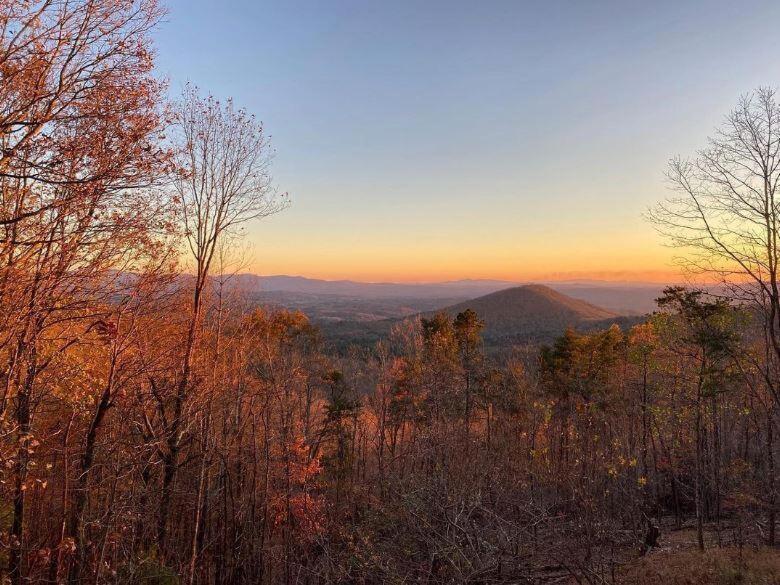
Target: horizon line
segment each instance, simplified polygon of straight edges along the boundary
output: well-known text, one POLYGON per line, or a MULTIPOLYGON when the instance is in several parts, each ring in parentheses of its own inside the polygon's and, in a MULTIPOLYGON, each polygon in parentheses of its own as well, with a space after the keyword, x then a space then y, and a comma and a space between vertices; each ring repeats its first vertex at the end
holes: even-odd
MULTIPOLYGON (((557 278, 553 276, 544 276, 533 278, 512 279, 483 277, 467 277, 436 280, 394 280, 390 279, 376 280, 364 280, 357 278, 324 278, 299 274, 289 274, 283 273, 265 274, 249 271, 235 272, 230 276, 251 276, 259 278, 280 278, 301 279, 324 282, 348 282, 358 284, 381 285, 403 285, 416 286, 453 284, 464 283, 501 283, 511 285, 520 285, 552 283, 570 284, 583 283, 650 285, 656 286, 682 284, 687 280, 680 275, 659 280, 635 278, 600 278, 592 276, 574 276, 557 278)), ((718 284, 715 282, 700 282, 697 284, 718 284)))

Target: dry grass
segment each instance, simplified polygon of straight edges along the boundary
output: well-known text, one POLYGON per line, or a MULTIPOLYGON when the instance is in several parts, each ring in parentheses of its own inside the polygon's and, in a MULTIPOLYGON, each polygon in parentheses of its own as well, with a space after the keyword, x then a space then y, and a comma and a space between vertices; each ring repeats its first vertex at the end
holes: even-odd
POLYGON ((621 572, 618 582, 627 585, 710 585, 780 585, 780 551, 764 547, 760 548, 744 548, 728 547, 709 549, 702 553, 697 550, 671 550, 654 552, 625 567, 621 572))

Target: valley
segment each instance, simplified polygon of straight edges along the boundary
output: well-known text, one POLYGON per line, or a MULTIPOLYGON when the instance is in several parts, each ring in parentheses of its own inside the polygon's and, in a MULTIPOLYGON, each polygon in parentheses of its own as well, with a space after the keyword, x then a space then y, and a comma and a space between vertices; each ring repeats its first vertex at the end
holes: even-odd
POLYGON ((643 316, 653 311, 662 286, 646 283, 623 284, 601 283, 558 283, 518 285, 503 281, 462 281, 426 284, 383 284, 346 281, 321 281, 299 277, 256 277, 241 274, 234 285, 251 305, 301 311, 320 329, 325 340, 335 349, 345 349, 351 345, 370 347, 378 341, 387 338, 394 326, 406 319, 431 316, 440 310, 453 317, 461 311, 472 308, 485 323, 484 340, 488 348, 505 348, 515 344, 550 342, 568 327, 586 331, 608 326, 613 323, 626 327, 641 321, 643 316))

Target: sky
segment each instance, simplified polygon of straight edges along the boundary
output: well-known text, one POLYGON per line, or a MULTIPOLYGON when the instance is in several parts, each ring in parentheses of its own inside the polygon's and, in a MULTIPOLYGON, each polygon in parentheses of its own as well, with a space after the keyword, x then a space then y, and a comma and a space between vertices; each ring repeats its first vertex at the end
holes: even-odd
POLYGON ((168 16, 155 36, 160 74, 168 79, 173 96, 189 81, 219 98, 231 97, 262 120, 276 151, 272 172, 278 189, 289 194, 292 205, 281 213, 246 227, 249 272, 372 281, 433 281, 478 277, 515 280, 591 278, 611 280, 670 280, 675 273, 674 255, 642 215, 649 206, 669 195, 663 174, 670 156, 694 154, 743 94, 760 85, 780 86, 779 1, 495 1, 427 0, 357 1, 168 0, 168 16))

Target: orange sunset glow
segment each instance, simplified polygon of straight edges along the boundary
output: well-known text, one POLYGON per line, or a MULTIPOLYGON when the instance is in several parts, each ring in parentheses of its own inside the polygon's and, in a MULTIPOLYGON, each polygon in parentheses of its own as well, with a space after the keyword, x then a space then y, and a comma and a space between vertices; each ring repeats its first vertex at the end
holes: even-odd
MULTIPOLYGON (((601 215, 603 209, 575 202, 572 210, 559 211, 554 220, 548 222, 522 211, 522 197, 507 206, 505 214, 495 210, 431 210, 423 216, 408 208, 371 213, 369 201, 343 215, 327 218, 306 208, 310 195, 304 190, 301 195, 291 194, 293 205, 268 221, 247 231, 249 249, 246 258, 247 269, 258 274, 287 274, 309 276, 314 278, 404 282, 482 278, 518 281, 542 279, 577 278, 663 282, 676 282, 680 275, 674 259, 678 252, 668 247, 642 215, 645 211, 640 200, 620 209, 618 226, 612 224, 612 214, 601 215)), ((664 193, 661 176, 646 190, 649 207, 650 192, 664 193)))
POLYGON ((780 2, 776 0, 533 1, 501 0, 276 0, 0 0, 0 585, 780 585, 780 2))

